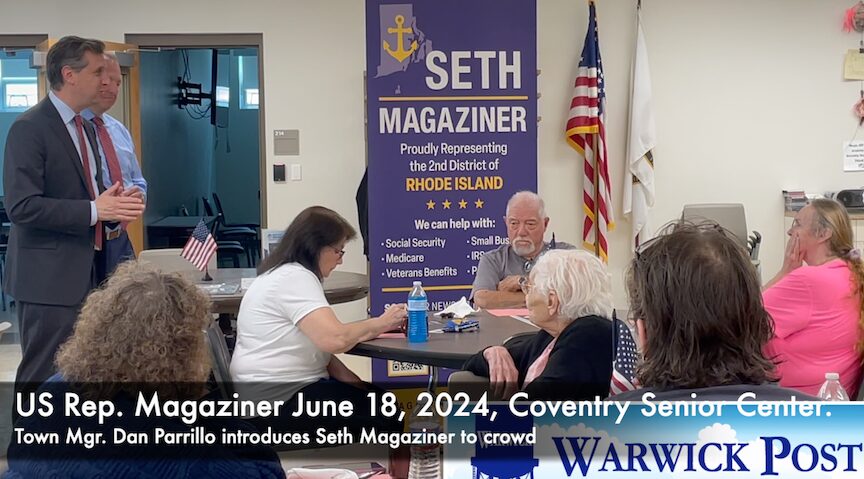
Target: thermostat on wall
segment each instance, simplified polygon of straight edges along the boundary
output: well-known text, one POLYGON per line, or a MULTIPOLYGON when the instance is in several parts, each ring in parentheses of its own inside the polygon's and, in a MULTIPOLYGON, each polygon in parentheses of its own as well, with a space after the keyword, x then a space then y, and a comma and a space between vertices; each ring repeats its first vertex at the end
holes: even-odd
POLYGON ((286 168, 284 164, 274 164, 274 182, 286 182, 286 168))

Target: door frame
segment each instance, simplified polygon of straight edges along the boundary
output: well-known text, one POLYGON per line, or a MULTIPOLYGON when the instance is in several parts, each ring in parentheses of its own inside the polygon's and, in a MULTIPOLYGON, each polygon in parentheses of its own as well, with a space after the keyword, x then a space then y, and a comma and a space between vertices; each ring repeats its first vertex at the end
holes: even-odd
POLYGON ((263 33, 192 33, 188 34, 166 33, 126 33, 124 42, 136 45, 142 50, 178 49, 191 48, 210 48, 214 49, 229 48, 256 48, 258 52, 259 104, 258 112, 259 120, 259 193, 260 223, 262 231, 267 227, 267 159, 265 119, 265 108, 266 102, 263 64, 263 33))

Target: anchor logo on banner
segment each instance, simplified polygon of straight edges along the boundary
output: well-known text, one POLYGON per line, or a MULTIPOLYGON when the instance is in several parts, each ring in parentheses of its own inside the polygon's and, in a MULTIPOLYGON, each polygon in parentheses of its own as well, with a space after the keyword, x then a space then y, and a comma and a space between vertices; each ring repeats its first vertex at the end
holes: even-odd
POLYGON ((406 50, 404 48, 405 41, 404 37, 407 33, 412 35, 413 31, 411 27, 404 28, 405 18, 403 15, 396 15, 394 19, 396 27, 388 27, 387 32, 391 34, 396 34, 397 47, 394 51, 386 40, 383 41, 383 47, 385 51, 399 62, 402 62, 418 49, 418 44, 416 40, 412 41, 410 49, 406 50))

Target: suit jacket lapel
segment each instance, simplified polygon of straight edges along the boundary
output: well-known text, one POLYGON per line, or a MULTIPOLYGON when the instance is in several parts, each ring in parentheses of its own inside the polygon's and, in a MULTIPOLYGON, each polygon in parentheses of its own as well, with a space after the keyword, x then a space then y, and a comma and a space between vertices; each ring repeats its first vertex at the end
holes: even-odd
MULTIPOLYGON (((85 191, 89 192, 89 188, 87 185, 88 180, 84 171, 83 166, 82 159, 78 152, 65 124, 63 123, 59 113, 49 98, 47 97, 42 100, 41 110, 47 119, 51 129, 60 141, 72 161, 81 181, 85 191)), ((101 168, 96 168, 100 171, 99 175, 101 178, 101 168)), ((101 162, 97 161, 97 165, 101 162)))

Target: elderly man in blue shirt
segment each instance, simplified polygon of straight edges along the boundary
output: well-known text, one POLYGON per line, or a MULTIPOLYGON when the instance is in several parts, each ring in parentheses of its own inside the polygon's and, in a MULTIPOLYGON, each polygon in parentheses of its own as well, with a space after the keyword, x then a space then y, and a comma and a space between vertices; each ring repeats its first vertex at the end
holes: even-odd
MULTIPOLYGON (((82 111, 82 116, 94 124, 100 149, 101 164, 103 172, 102 178, 106 188, 121 181, 121 195, 137 197, 146 204, 147 183, 143 176, 136 156, 134 143, 128 130, 121 122, 106 113, 116 102, 122 79, 122 73, 116 57, 106 54, 106 70, 109 80, 100 90, 95 103, 88 110, 82 111)), ((126 223, 119 223, 112 227, 106 229, 104 251, 105 267, 103 280, 108 277, 121 262, 135 258, 135 253, 126 231, 126 223)))

